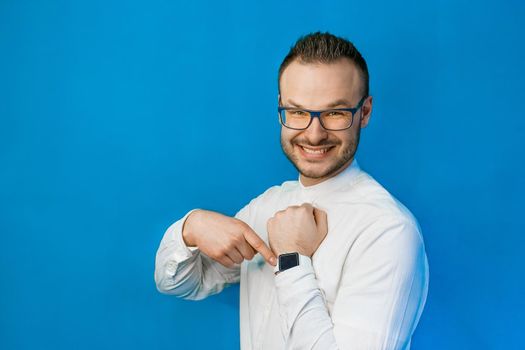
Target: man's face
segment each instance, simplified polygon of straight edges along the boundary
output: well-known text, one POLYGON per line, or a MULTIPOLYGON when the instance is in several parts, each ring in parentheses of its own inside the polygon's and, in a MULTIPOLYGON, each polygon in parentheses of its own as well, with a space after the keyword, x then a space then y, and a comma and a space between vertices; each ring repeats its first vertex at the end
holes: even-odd
MULTIPOLYGON (((359 141, 360 129, 368 124, 372 105, 372 98, 368 97, 362 107, 356 112, 351 128, 339 131, 328 131, 321 126, 318 118, 314 118, 310 126, 305 130, 294 130, 281 126, 281 143, 284 153, 301 174, 301 182, 307 186, 319 183, 337 174, 346 168, 353 160, 359 141)), ((361 77, 358 70, 352 62, 346 59, 342 59, 330 64, 314 63, 302 63, 294 60, 283 72, 280 82, 280 102, 283 107, 294 107, 315 110, 323 110, 333 108, 352 108, 356 106, 362 97, 361 77)))

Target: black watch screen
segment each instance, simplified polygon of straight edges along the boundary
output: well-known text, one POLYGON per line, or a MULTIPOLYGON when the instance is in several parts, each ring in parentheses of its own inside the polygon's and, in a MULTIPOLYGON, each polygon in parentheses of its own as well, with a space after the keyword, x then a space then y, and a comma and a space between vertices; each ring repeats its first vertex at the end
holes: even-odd
POLYGON ((279 255, 279 271, 283 271, 288 269, 299 265, 299 256, 297 252, 293 252, 295 253, 288 253, 279 255))

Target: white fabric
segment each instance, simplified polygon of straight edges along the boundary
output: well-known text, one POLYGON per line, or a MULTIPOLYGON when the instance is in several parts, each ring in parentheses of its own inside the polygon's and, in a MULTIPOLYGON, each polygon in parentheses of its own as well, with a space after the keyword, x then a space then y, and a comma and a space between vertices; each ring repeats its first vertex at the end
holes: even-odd
POLYGON ((338 175, 314 186, 304 187, 300 181, 288 181, 279 186, 272 187, 245 206, 236 216, 251 226, 264 241, 268 242, 266 222, 277 211, 307 202, 328 212, 328 234, 309 262, 274 275, 272 267, 258 254, 250 261, 244 261, 240 266, 230 269, 218 264, 195 248, 186 247, 182 238, 182 226, 188 214, 169 227, 162 240, 156 258, 155 280, 159 291, 192 300, 198 300, 219 292, 230 284, 240 282, 240 332, 242 349, 375 349, 410 349, 410 341, 426 302, 429 275, 428 264, 423 241, 418 223, 411 213, 368 174, 361 170, 355 159, 350 166, 338 175))

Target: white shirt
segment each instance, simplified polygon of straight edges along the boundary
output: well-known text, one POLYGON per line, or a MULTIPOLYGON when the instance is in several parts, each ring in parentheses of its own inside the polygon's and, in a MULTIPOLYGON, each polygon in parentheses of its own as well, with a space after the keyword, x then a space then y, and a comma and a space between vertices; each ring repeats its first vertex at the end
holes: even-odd
POLYGON ((429 273, 424 244, 417 221, 409 211, 368 174, 361 170, 355 159, 349 167, 334 177, 315 185, 306 187, 299 181, 288 181, 279 186, 272 187, 246 205, 235 217, 249 224, 267 244, 266 221, 280 210, 307 202, 325 211, 328 218, 328 234, 311 259, 306 259, 298 266, 275 275, 272 267, 258 254, 250 261, 245 260, 239 267, 229 269, 212 260, 195 248, 186 247, 182 238, 182 226, 189 213, 169 227, 162 240, 156 258, 155 280, 159 291, 192 300, 198 300, 219 292, 230 284, 240 282, 240 343, 243 350, 276 349, 410 349, 410 341, 426 302, 429 273))

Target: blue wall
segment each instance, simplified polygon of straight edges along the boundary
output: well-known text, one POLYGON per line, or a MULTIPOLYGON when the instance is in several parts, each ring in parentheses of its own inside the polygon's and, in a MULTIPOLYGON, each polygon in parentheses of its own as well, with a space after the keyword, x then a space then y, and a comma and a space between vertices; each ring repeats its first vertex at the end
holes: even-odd
POLYGON ((238 347, 238 286, 202 302, 187 302, 157 293, 153 280, 154 256, 165 228, 191 208, 203 207, 231 214, 268 187, 297 176, 280 151, 276 106, 276 74, 279 63, 300 34, 325 29, 353 40, 369 63, 375 106, 370 126, 362 133, 359 163, 413 211, 423 227, 431 271, 430 290, 426 308, 413 340, 413 349, 521 349, 524 318, 523 230, 524 164, 524 31, 525 5, 519 1, 442 1, 435 3, 376 1, 333 2, 245 1, 42 1, 2 0, 0 6, 0 349, 184 349, 193 344, 196 348, 230 349, 238 347))

